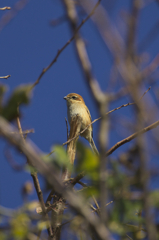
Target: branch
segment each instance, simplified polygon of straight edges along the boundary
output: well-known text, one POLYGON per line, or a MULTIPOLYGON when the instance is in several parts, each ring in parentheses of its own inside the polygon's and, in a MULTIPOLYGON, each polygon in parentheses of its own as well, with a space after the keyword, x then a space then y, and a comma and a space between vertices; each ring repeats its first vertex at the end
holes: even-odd
MULTIPOLYGON (((37 173, 36 171, 32 171, 31 173, 31 177, 32 177, 35 189, 41 206, 43 213, 44 218, 48 221, 48 233, 51 238, 53 235, 52 228, 49 220, 49 216, 46 211, 45 202, 44 202, 42 190, 41 191, 40 184, 38 178, 37 173)), ((24 137, 20 121, 19 117, 17 117, 17 125, 19 130, 20 136, 21 139, 23 144, 25 145, 25 141, 26 141, 24 137)), ((29 165, 29 160, 27 157, 27 162, 29 165)), ((18 113, 19 111, 19 106, 18 108, 18 113)), ((33 166, 32 164, 31 166, 33 166)))
POLYGON ((67 119, 66 117, 65 119, 67 132, 67 139, 68 141, 69 135, 68 124, 67 119))
POLYGON ((81 172, 83 173, 78 174, 75 178, 71 179, 71 183, 73 186, 77 183, 85 176, 85 172, 81 172))
POLYGON ((154 123, 145 128, 144 128, 141 130, 137 132, 122 140, 117 143, 111 148, 107 151, 106 156, 109 156, 111 154, 117 149, 121 146, 128 142, 129 142, 135 138, 139 135, 140 135, 148 131, 152 130, 152 129, 157 127, 159 124, 159 120, 154 123))
MULTIPOLYGON (((93 212, 100 211, 100 208, 96 209, 93 209, 92 213, 93 212)), ((112 203, 114 202, 112 201, 111 201, 105 205, 106 207, 112 203)))
POLYGON ((140 42, 138 45, 138 50, 139 52, 143 52, 146 49, 151 46, 151 45, 157 37, 158 33, 159 33, 158 31, 159 25, 159 21, 157 21, 150 29, 150 30, 144 37, 140 42))
POLYGON ((0 79, 7 79, 12 76, 10 75, 6 75, 8 76, 0 76, 0 79))
POLYGON ((0 8, 0 10, 10 10, 12 8, 7 6, 6 7, 0 8))
POLYGON ((4 14, 0 20, 0 31, 15 17, 18 13, 18 12, 22 10, 28 2, 28 0, 20 0, 18 1, 17 1, 10 11, 8 11, 4 14))
POLYGON ((26 164, 21 165, 17 164, 15 160, 13 158, 10 152, 8 147, 7 146, 5 150, 4 148, 4 154, 8 162, 12 168, 16 171, 21 171, 25 169, 26 165, 26 164))
MULTIPOLYGON (((67 16, 69 21, 72 32, 76 34, 75 41, 75 46, 78 59, 85 77, 86 81, 87 84, 90 89, 91 93, 96 101, 96 103, 106 102, 108 101, 108 97, 107 96, 101 89, 97 80, 93 75, 93 71, 92 68, 91 63, 88 56, 85 44, 85 42, 80 35, 79 32, 77 34, 76 30, 78 23, 78 15, 76 9, 76 7, 74 1, 70 0, 63 0, 64 5, 66 9, 67 16)), ((90 14, 87 16, 92 16, 95 11, 99 5, 101 1, 102 0, 98 0, 90 14)), ((87 12, 90 12, 90 8, 89 11, 87 12)))
POLYGON ((126 58, 129 59, 130 59, 135 62, 135 56, 136 52, 135 45, 135 40, 137 27, 138 19, 140 8, 141 3, 137 0, 133 0, 135 1, 132 1, 132 9, 130 17, 128 18, 128 22, 127 26, 128 28, 127 32, 126 49, 126 58))
POLYGON ((159 54, 157 54, 157 55, 153 60, 141 73, 142 78, 148 78, 159 66, 159 54))
POLYGON ((66 42, 62 48, 58 50, 56 55, 52 61, 47 67, 43 69, 41 73, 35 82, 32 86, 33 89, 40 81, 40 80, 43 76, 52 66, 57 60, 59 56, 64 50, 75 38, 77 33, 87 20, 94 14, 95 8, 94 8, 88 16, 83 20, 82 21, 78 27, 76 28, 74 33, 72 37, 66 42))
MULTIPOLYGON (((104 41, 107 45, 108 48, 112 54, 115 60, 119 60, 120 61, 122 60, 121 57, 125 51, 124 50, 125 45, 123 40, 117 28, 111 22, 109 15, 102 5, 100 5, 97 10, 93 17, 91 18, 94 23, 97 27, 97 29, 100 33, 104 41)), ((80 3, 86 12, 89 12, 92 7, 93 3, 92 2, 94 1, 85 0, 81 0, 80 3)))
MULTIPOLYGON (((29 133, 34 133, 35 132, 34 129, 32 129, 28 130, 22 131, 22 134, 25 135, 29 133)), ((21 134, 18 132, 10 132, 13 134, 21 134)))

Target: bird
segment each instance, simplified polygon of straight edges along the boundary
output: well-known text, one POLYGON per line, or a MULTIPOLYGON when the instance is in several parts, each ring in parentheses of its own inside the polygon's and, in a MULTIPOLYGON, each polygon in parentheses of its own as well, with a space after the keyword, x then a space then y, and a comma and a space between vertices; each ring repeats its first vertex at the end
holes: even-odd
POLYGON ((71 122, 72 118, 78 115, 81 119, 81 127, 80 132, 85 129, 88 126, 88 124, 89 126, 84 132, 80 134, 80 136, 85 138, 89 143, 93 151, 96 155, 99 155, 99 153, 94 142, 93 137, 93 128, 92 123, 91 125, 89 125, 91 123, 92 121, 91 116, 89 110, 85 104, 84 100, 81 95, 80 95, 76 93, 69 93, 68 95, 64 97, 67 103, 67 114, 70 127, 71 127, 71 122))

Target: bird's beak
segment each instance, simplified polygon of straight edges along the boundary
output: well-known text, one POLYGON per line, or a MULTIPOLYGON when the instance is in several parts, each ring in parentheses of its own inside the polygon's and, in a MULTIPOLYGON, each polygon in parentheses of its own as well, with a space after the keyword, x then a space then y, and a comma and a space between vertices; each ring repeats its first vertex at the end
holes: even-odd
POLYGON ((66 95, 63 99, 67 100, 67 96, 66 95))

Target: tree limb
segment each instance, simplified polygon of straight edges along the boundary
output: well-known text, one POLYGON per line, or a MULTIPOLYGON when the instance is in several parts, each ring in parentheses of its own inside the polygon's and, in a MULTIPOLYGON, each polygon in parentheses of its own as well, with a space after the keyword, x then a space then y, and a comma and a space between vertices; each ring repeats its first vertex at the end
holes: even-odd
POLYGON ((154 123, 145 128, 144 128, 141 130, 137 132, 122 140, 117 143, 111 148, 107 151, 106 156, 109 156, 111 154, 117 149, 121 146, 128 142, 129 142, 141 134, 142 134, 153 129, 154 128, 156 128, 159 124, 159 120, 154 123))

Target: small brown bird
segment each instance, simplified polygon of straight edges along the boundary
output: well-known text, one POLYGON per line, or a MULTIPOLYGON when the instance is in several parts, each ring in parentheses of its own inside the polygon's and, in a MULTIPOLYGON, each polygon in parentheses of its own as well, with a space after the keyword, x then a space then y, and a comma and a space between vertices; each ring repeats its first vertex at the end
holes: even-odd
MULTIPOLYGON (((80 132, 81 131, 83 130, 92 122, 90 113, 82 97, 78 94, 74 93, 71 93, 64 97, 64 98, 67 102, 67 112, 69 124, 71 124, 71 119, 77 115, 79 115, 80 116, 82 120, 80 132)), ((99 155, 99 153, 93 140, 93 127, 91 124, 80 136, 84 137, 89 142, 91 147, 96 154, 99 155)))

